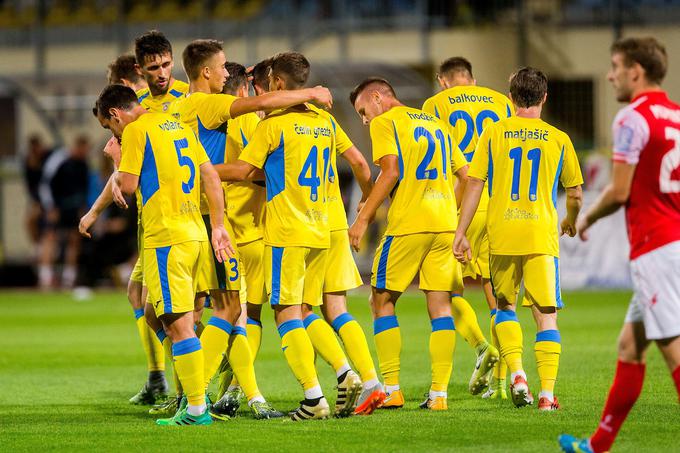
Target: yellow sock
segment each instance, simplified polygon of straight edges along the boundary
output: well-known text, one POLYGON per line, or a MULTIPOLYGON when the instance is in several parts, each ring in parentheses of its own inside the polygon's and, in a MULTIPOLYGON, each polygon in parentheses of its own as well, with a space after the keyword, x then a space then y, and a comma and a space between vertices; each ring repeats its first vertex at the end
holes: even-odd
POLYGON ((325 361, 331 365, 336 372, 344 368, 348 368, 348 361, 346 356, 340 345, 336 336, 331 326, 317 315, 312 313, 304 318, 303 323, 308 336, 315 350, 325 361))
POLYGON ((479 326, 477 317, 475 312, 467 300, 460 296, 454 295, 451 300, 453 317, 455 320, 456 330, 474 349, 487 342, 479 326))
POLYGON ((232 367, 234 375, 245 394, 248 401, 261 395, 256 378, 253 363, 253 358, 248 341, 246 337, 246 329, 242 327, 234 327, 230 340, 229 348, 227 352, 229 361, 232 367))
POLYGON ((386 385, 392 386, 399 385, 401 338, 400 330, 396 315, 379 317, 374 320, 374 336, 381 374, 386 385))
POLYGON ((561 339, 559 330, 547 330, 536 333, 535 353, 537 365, 537 369, 541 383, 541 392, 547 392, 552 395, 554 388, 558 372, 561 349, 561 339))
MULTIPOLYGON (((493 377, 497 380, 505 380, 507 373, 507 365, 504 359, 502 357, 494 366, 493 373, 493 377)), ((495 320, 497 309, 491 310, 490 329, 490 336, 492 340, 492 344, 500 351, 500 346, 496 332, 495 325, 495 320)))
POLYGON ((305 391, 319 386, 319 382, 317 376, 314 364, 314 349, 301 320, 294 319, 282 323, 278 326, 278 330, 281 337, 282 350, 293 373, 305 391))
POLYGON ((431 363, 432 377, 431 391, 442 392, 447 392, 453 364, 453 356, 455 349, 455 342, 456 340, 454 322, 451 316, 431 319, 432 330, 429 342, 429 347, 431 363))
POLYGON ((250 348, 253 360, 256 358, 260 348, 262 335, 262 326, 261 322, 250 318, 247 318, 246 330, 247 334, 247 338, 250 348))
POLYGON ((172 347, 172 343, 169 337, 167 337, 162 328, 155 333, 162 342, 164 351, 166 356, 170 361, 171 364, 173 364, 173 379, 175 386, 176 393, 178 396, 183 394, 183 388, 175 367, 174 362, 172 347))
POLYGON ((226 351, 233 326, 227 321, 218 317, 212 316, 209 320, 207 325, 203 330, 200 340, 202 346, 204 358, 204 369, 205 387, 207 387, 210 381, 217 370, 226 351))
POLYGON ((147 360, 148 371, 165 371, 165 363, 163 347, 154 332, 149 327, 144 316, 144 308, 134 310, 134 314, 136 319, 136 324, 137 328, 147 360))
POLYGON ((500 346, 500 352, 501 356, 505 361, 511 373, 514 373, 523 370, 522 362, 523 340, 522 330, 515 312, 510 310, 497 310, 495 321, 496 332, 500 346))
POLYGON ((377 373, 370 353, 365 335, 359 323, 348 313, 343 313, 333 320, 332 325, 333 329, 338 333, 344 344, 347 354, 360 375, 361 379, 364 383, 377 378, 377 373))
POLYGON ((199 406, 205 404, 204 358, 200 340, 196 337, 192 337, 173 344, 172 348, 174 360, 174 366, 185 393, 189 405, 199 406))

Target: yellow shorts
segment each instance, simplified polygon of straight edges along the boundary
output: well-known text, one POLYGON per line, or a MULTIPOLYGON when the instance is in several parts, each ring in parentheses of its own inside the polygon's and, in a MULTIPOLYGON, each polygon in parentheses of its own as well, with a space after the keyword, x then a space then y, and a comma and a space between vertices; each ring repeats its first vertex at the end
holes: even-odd
POLYGON ((467 264, 463 266, 463 277, 470 277, 475 279, 479 276, 485 279, 490 279, 489 262, 489 241, 486 227, 487 211, 477 211, 474 216, 468 229, 466 235, 470 243, 472 254, 472 260, 467 264))
POLYGON ((199 267, 205 256, 213 255, 208 241, 190 241, 165 247, 144 249, 144 273, 148 290, 148 302, 152 303, 158 316, 173 313, 183 313, 193 311, 195 294, 197 290, 199 267))
POLYGON ((265 245, 265 257, 264 262, 266 287, 271 306, 284 305, 299 305, 303 302, 317 307, 322 304, 323 279, 325 274, 328 254, 328 249, 319 249, 303 247, 274 247, 265 245))
POLYGON ((145 286, 144 276, 143 257, 144 253, 143 240, 143 229, 141 223, 138 222, 137 229, 138 258, 135 264, 130 276, 130 280, 136 282, 141 282, 145 286))
POLYGON ((324 280, 323 293, 341 292, 359 287, 363 284, 362 280, 351 251, 347 229, 330 232, 330 247, 328 251, 327 266, 324 280))
POLYGON ((418 273, 420 281, 419 288, 423 290, 458 292, 462 291, 463 287, 461 266, 454 258, 452 250, 454 233, 449 232, 441 233, 420 233, 401 236, 384 236, 381 241, 376 251, 372 270, 371 285, 376 288, 400 292, 405 291, 418 273))
POLYGON ((265 281, 263 261, 265 248, 263 239, 260 239, 239 245, 240 260, 242 273, 241 284, 241 303, 249 302, 249 303, 261 305, 267 302, 267 293, 265 285, 265 281))
MULTIPOLYGON (((232 243, 235 250, 235 256, 222 263, 218 262, 214 253, 203 257, 200 266, 201 270, 198 277, 198 283, 197 287, 199 292, 206 292, 210 290, 228 290, 239 291, 241 276, 239 251, 233 241, 232 243)), ((225 215, 224 222, 224 226, 232 241, 235 239, 233 230, 225 215)), ((210 245, 211 231, 210 220, 208 215, 204 215, 203 218, 207 231, 210 245)))
POLYGON ((490 255, 490 262, 491 280, 496 297, 507 300, 510 304, 515 304, 520 290, 520 284, 524 281, 525 294, 522 305, 527 306, 553 307, 562 308, 559 274, 559 258, 549 255, 537 254, 533 255, 512 256, 508 255, 490 255))

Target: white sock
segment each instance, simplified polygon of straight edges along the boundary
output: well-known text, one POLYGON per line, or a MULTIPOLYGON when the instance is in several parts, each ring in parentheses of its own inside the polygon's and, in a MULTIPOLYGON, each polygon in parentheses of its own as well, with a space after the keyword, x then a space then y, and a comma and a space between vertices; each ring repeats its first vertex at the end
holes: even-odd
POLYGON ((47 265, 40 265, 38 271, 39 286, 43 287, 47 287, 51 285, 53 280, 53 270, 51 266, 47 265))
POLYGON ((69 288, 74 286, 75 281, 77 276, 77 270, 75 266, 69 266, 64 266, 62 273, 62 286, 69 288))
POLYGON ((322 388, 318 385, 306 390, 304 390, 304 395, 306 399, 315 399, 323 397, 322 388))
POLYGON ((379 385, 379 382, 377 378, 374 378, 363 382, 363 385, 364 389, 371 388, 379 385))
POLYGON ((429 393, 429 399, 433 400, 438 397, 442 397, 447 398, 447 392, 445 391, 436 391, 430 390, 429 393))
POLYGON ((207 408, 206 404, 203 404, 199 405, 187 405, 187 413, 190 415, 195 416, 199 416, 203 414, 206 410, 207 408))
POLYGON ((519 370, 519 371, 512 373, 511 374, 511 382, 513 382, 514 384, 515 377, 519 375, 520 376, 521 376, 526 380, 527 380, 525 372, 523 370, 519 370))
POLYGON ((554 400, 554 396, 553 392, 545 391, 541 390, 539 394, 539 399, 545 397, 546 399, 547 397, 549 401, 553 402, 554 400))
POLYGON ((258 402, 262 403, 266 402, 266 401, 263 396, 259 395, 255 397, 254 397, 248 401, 248 405, 249 407, 252 406, 253 403, 258 402))
POLYGON ((396 391, 400 390, 400 386, 398 384, 396 385, 385 385, 385 391, 388 395, 396 391))
POLYGON ((336 377, 340 377, 346 372, 350 370, 351 370, 351 368, 348 364, 348 363, 343 364, 337 371, 336 369, 336 377))

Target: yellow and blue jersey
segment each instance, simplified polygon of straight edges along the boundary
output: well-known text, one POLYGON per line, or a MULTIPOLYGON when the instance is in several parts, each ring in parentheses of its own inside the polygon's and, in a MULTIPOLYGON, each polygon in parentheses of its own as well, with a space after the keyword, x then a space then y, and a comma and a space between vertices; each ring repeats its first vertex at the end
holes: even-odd
POLYGON ((209 160, 189 127, 168 114, 160 113, 146 113, 125 127, 122 138, 121 159, 119 171, 139 176, 138 196, 141 200, 145 248, 158 248, 190 241, 207 241, 207 235, 199 210, 201 181, 199 166, 209 160))
MULTIPOLYGON (((237 98, 231 95, 223 94, 210 94, 199 92, 195 92, 172 104, 170 111, 177 118, 191 128, 205 150, 212 165, 226 163, 227 122, 230 118, 230 109, 232 104, 237 98)), ((206 215, 210 212, 207 198, 204 193, 201 198, 201 213, 206 215)))
POLYGON ((454 193, 453 174, 468 163, 451 138, 446 124, 435 116, 414 108, 398 106, 373 119, 370 124, 370 133, 372 145, 373 160, 376 164, 384 156, 393 155, 398 157, 400 174, 398 184, 393 191, 391 203, 388 213, 386 236, 396 236, 417 233, 455 231, 457 224, 457 207, 454 193))
POLYGON ((556 209, 558 182, 567 188, 581 185, 583 181, 577 157, 572 143, 567 134, 539 119, 512 117, 486 127, 478 143, 468 175, 488 182, 489 203, 487 221, 491 255, 517 255, 544 254, 559 257, 558 232, 558 215, 556 209))
POLYGON ((264 170, 266 182, 266 203, 264 239, 266 245, 277 247, 329 248, 330 242, 327 202, 328 189, 327 178, 330 158, 335 145, 331 122, 316 111, 304 106, 297 106, 293 108, 273 112, 259 123, 251 140, 242 152, 240 159, 264 170))
POLYGON ((152 95, 148 87, 137 91, 136 93, 139 103, 146 109, 151 112, 167 112, 172 104, 176 101, 186 96, 189 91, 189 85, 185 82, 175 79, 165 94, 157 96, 152 95))
MULTIPOLYGON (((246 243, 263 238, 264 219, 266 196, 264 184, 259 181, 241 181, 243 182, 224 183, 227 194, 227 208, 229 220, 233 227, 237 244, 246 243)), ((226 149, 226 162, 233 163, 238 159, 254 134, 260 119, 255 113, 248 113, 229 120, 227 126, 226 149)))

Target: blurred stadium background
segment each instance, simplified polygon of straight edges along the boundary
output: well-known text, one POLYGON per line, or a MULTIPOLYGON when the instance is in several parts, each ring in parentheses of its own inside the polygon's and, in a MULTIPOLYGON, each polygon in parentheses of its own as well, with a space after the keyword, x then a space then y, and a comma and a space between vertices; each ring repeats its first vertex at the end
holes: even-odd
MULTIPOLYGON (((435 68, 445 58, 461 54, 471 61, 478 84, 506 92, 508 76, 519 66, 532 65, 544 70, 550 78, 546 120, 569 133, 579 153, 588 191, 586 200, 607 181, 611 122, 619 106, 606 79, 611 41, 622 35, 653 35, 665 44, 671 61, 665 87, 673 98, 680 99, 680 72, 674 57, 680 54, 680 0, 372 0, 159 0, 143 1, 121 0, 0 0, 0 286, 36 286, 46 213, 38 190, 46 154, 62 148, 88 165, 82 209, 94 200, 112 169, 100 151, 109 136, 90 114, 96 95, 106 84, 106 66, 119 54, 131 51, 134 37, 154 27, 165 33, 172 43, 176 62, 174 76, 186 81, 180 61, 181 51, 190 40, 201 37, 224 39, 228 60, 251 65, 277 52, 293 49, 304 53, 312 63, 312 83, 328 85, 336 98, 333 112, 360 148, 369 156, 368 135, 346 98, 351 88, 367 75, 381 75, 393 82, 402 101, 416 107, 436 91, 435 68)), ((562 276, 565 287, 603 286, 627 287, 626 242, 622 216, 601 222, 588 249, 575 240, 563 242, 562 276)), ((93 240, 81 241, 76 286, 122 285, 135 255, 135 213, 111 209, 97 226, 93 240)), ((345 168, 345 198, 348 206, 357 206, 349 172, 345 168)), ((362 270, 367 273, 374 248, 369 245, 359 259, 362 270)), ((58 265, 54 284, 60 285, 58 265)), ((379 224, 371 237, 378 238, 379 224)))

